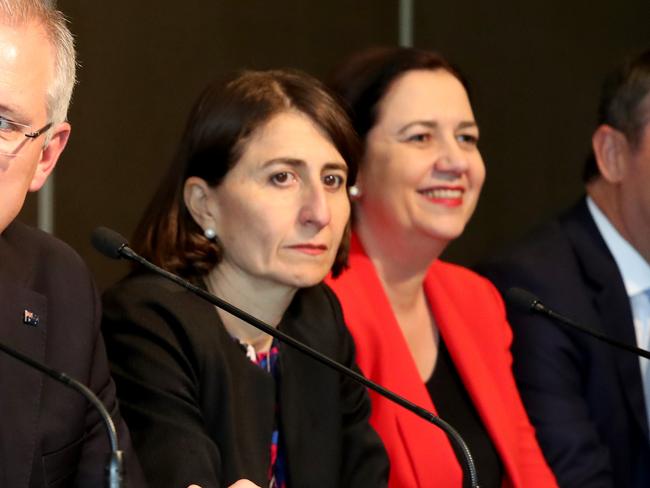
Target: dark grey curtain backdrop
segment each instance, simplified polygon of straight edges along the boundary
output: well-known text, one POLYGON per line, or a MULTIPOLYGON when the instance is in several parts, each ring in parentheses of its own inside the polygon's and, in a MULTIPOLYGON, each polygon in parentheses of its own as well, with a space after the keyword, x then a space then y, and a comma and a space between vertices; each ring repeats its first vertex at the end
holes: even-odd
MULTIPOLYGON (((56 171, 55 234, 78 250, 91 267, 101 288, 118 279, 126 268, 97 255, 88 242, 90 231, 99 224, 109 225, 129 237, 172 155, 191 104, 207 81, 238 68, 297 67, 322 77, 348 52, 371 45, 398 43, 398 1, 286 0, 187 0, 182 2, 167 0, 59 0, 59 6, 69 17, 76 37, 80 64, 79 79, 69 117, 73 127, 72 138, 56 171)), ((647 0, 508 2, 415 0, 414 46, 439 50, 462 68, 473 86, 474 103, 482 134, 481 149, 489 173, 478 210, 464 235, 447 251, 446 258, 468 265, 511 242, 535 224, 573 201, 581 194, 580 170, 589 146, 599 88, 604 73, 621 58, 650 44, 650 5, 647 0)), ((35 197, 31 195, 21 219, 35 223, 35 197)))

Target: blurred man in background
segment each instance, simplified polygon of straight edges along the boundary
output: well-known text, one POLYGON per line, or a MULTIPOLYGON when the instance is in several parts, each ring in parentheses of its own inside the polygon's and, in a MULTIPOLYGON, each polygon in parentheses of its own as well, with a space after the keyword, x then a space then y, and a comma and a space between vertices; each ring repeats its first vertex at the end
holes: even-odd
MULTIPOLYGON (((495 259, 478 268, 504 292, 514 286, 530 290, 549 307, 618 341, 648 349, 650 332, 650 50, 646 50, 611 76, 604 85, 599 112, 599 124, 592 137, 593 154, 585 167, 586 196, 575 206, 536 232, 507 255, 495 259)), ((562 487, 650 487, 650 448, 648 422, 650 411, 650 375, 648 361, 577 332, 552 324, 548 318, 509 310, 509 319, 515 334, 513 349, 515 374, 522 396, 545 456, 562 487)))

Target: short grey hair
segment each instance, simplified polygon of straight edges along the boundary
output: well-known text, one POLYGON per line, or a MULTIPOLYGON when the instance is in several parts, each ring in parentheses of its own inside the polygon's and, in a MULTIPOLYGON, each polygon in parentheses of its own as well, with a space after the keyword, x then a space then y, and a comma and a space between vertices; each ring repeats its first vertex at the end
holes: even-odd
POLYGON ((35 22, 41 25, 44 30, 54 52, 54 61, 53 78, 49 83, 46 95, 47 114, 50 122, 57 124, 66 120, 69 106, 76 78, 76 60, 74 44, 74 39, 67 25, 67 20, 63 13, 56 9, 56 0, 0 0, 0 23, 17 26, 30 22, 35 22))

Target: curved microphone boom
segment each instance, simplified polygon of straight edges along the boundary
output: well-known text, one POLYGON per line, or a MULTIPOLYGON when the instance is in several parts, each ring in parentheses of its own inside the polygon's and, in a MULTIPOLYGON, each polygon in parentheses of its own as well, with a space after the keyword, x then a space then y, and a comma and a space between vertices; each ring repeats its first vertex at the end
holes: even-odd
POLYGON ((577 330, 615 347, 631 352, 647 359, 650 359, 650 351, 617 341, 606 335, 598 331, 580 324, 556 312, 544 305, 540 299, 530 292, 520 288, 514 287, 507 290, 504 296, 508 303, 522 311, 532 312, 544 315, 561 324, 577 330))
POLYGON ((119 450, 117 434, 115 426, 110 414, 106 408, 96 395, 90 389, 80 382, 62 372, 53 369, 7 346, 0 342, 0 350, 24 364, 36 369, 57 381, 76 391, 86 398, 87 401, 92 404, 99 413, 105 426, 109 440, 111 452, 106 468, 106 486, 109 488, 119 488, 123 486, 123 451, 119 450))
POLYGON ((136 262, 155 273, 164 277, 176 283, 214 305, 298 350, 315 360, 343 374, 442 429, 463 454, 463 469, 465 478, 471 488, 479 488, 478 480, 473 458, 465 442, 460 435, 452 426, 436 415, 372 381, 353 370, 337 362, 286 334, 216 296, 211 294, 176 275, 165 270, 155 265, 139 255, 128 246, 128 241, 118 233, 105 227, 98 227, 92 232, 91 242, 98 251, 107 256, 116 259, 122 257, 136 262))

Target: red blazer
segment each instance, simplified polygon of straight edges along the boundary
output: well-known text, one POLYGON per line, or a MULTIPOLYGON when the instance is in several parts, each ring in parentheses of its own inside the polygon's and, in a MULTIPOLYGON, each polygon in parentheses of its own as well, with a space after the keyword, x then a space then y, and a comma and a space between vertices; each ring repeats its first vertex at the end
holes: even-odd
MULTIPOLYGON (((524 410, 512 376, 510 346, 512 337, 500 295, 490 283, 467 269, 437 260, 430 268, 425 279, 424 288, 438 327, 460 376, 501 458, 505 473, 503 487, 556 487, 556 482, 539 449, 533 429, 524 410)), ((358 364, 366 376, 421 406, 435 412, 435 408, 418 371, 372 263, 355 235, 352 242, 348 269, 338 279, 327 279, 341 302, 346 322, 356 342, 358 364)), ((448 439, 440 429, 371 391, 372 408, 371 422, 384 441, 391 463, 389 487, 454 488, 462 487, 462 472, 448 439)))

